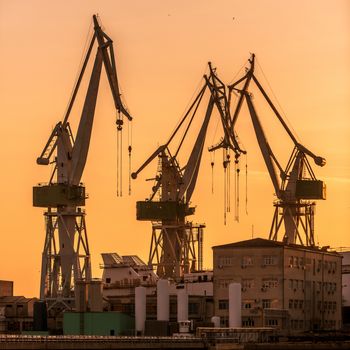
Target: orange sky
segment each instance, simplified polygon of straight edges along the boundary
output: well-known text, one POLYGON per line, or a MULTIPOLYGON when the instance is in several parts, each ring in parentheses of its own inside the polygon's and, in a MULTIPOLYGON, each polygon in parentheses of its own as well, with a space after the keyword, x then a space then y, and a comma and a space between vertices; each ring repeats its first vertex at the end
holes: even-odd
MULTIPOLYGON (((0 158, 2 162, 0 177, 1 200, 0 205, 0 279, 15 280, 15 294, 38 296, 41 258, 45 232, 42 210, 31 206, 32 185, 49 180, 50 169, 36 165, 36 160, 48 138, 52 128, 63 116, 79 66, 92 14, 99 13, 107 34, 114 39, 119 78, 123 94, 134 117, 133 136, 133 170, 137 168, 156 147, 167 139, 199 85, 208 60, 212 61, 224 82, 230 82, 253 51, 299 140, 317 154, 327 158, 327 166, 321 169, 314 166, 317 176, 327 182, 328 199, 318 203, 316 215, 316 239, 321 245, 350 246, 350 2, 338 0, 281 1, 277 0, 229 1, 161 1, 39 1, 0 0, 0 99, 1 117, 0 158)), ((88 230, 94 275, 99 276, 100 253, 114 251, 120 254, 137 254, 147 261, 151 230, 150 223, 135 221, 135 202, 149 196, 151 184, 143 180, 156 174, 156 162, 149 166, 133 184, 133 195, 116 198, 116 149, 115 114, 107 80, 103 75, 96 112, 90 152, 83 179, 90 197, 86 205, 88 230)), ((211 195, 210 155, 205 154, 196 191, 191 201, 198 207, 193 221, 206 223, 204 266, 211 267, 211 246, 250 238, 254 227, 254 235, 267 238, 273 212, 273 189, 264 165, 245 109, 238 126, 239 135, 248 152, 248 215, 245 214, 243 178, 242 185, 240 223, 235 223, 231 214, 227 226, 223 226, 223 210, 221 154, 216 154, 215 191, 211 195)), ((276 153, 284 162, 291 150, 285 133, 276 128, 257 96, 255 103, 276 153)), ((215 114, 209 128, 208 146, 221 135, 214 133, 217 118, 215 114)), ((71 118, 76 121, 81 111, 76 107, 71 118)), ((266 87, 262 73, 259 69, 256 73, 266 87)))

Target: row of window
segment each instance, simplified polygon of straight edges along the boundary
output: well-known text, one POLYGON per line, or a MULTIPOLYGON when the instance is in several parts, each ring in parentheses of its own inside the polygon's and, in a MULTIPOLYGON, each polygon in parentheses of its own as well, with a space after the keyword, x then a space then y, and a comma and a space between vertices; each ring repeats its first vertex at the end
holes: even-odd
POLYGON ((324 292, 335 292, 337 289, 337 284, 332 282, 317 282, 317 286, 316 290, 319 291, 323 290, 322 289, 322 285, 323 283, 323 288, 324 292))
POLYGON ((304 329, 304 320, 297 320, 294 319, 290 320, 290 325, 291 329, 297 330, 297 329, 301 330, 304 329))
MULTIPOLYGON (((241 306, 242 309, 250 309, 257 304, 259 304, 260 301, 252 300, 243 300, 241 306)), ((229 308, 229 300, 227 299, 222 299, 218 300, 218 309, 221 310, 228 310, 229 308)), ((267 308, 271 308, 272 300, 270 299, 262 299, 261 301, 262 307, 263 309, 267 308)))
POLYGON ((304 300, 296 299, 289 299, 289 309, 303 309, 304 307, 304 300))
MULTIPOLYGON (((337 262, 333 261, 327 261, 317 260, 313 259, 313 265, 314 273, 319 272, 323 269, 329 273, 335 273, 337 269, 337 262)), ((296 256, 289 256, 288 261, 289 267, 298 268, 305 268, 306 264, 311 264, 311 258, 304 259, 304 257, 296 256)), ((231 256, 220 256, 218 260, 218 267, 233 266, 235 262, 235 258, 231 256)), ((274 255, 266 255, 262 257, 262 266, 273 266, 277 265, 278 261, 278 257, 274 255)), ((255 257, 249 255, 241 257, 241 267, 244 268, 256 265, 255 257)))
POLYGON ((318 310, 323 311, 335 311, 337 306, 337 302, 335 301, 327 301, 321 302, 323 301, 318 301, 318 302, 317 306, 318 310))
POLYGON ((303 290, 304 288, 304 280, 293 279, 289 279, 288 284, 289 289, 295 290, 299 290, 299 289, 303 290))
MULTIPOLYGON (((276 278, 263 278, 261 282, 261 286, 262 290, 265 290, 274 288, 278 287, 279 283, 278 279, 276 278)), ((247 290, 248 289, 254 288, 255 286, 256 281, 253 279, 242 279, 241 283, 243 292, 247 290)), ((219 288, 228 288, 230 283, 234 282, 233 281, 232 279, 220 279, 218 282, 219 288)))
POLYGON ((276 319, 268 319, 266 320, 265 321, 265 326, 271 326, 269 327, 278 326, 278 320, 276 319))
MULTIPOLYGON (((235 265, 234 264, 234 260, 235 258, 231 256, 220 256, 218 260, 218 267, 231 266, 235 265)), ((262 266, 272 266, 277 265, 277 260, 278 262, 277 256, 271 255, 267 255, 262 257, 262 266)), ((255 262, 253 257, 251 256, 243 256, 241 259, 241 267, 243 268, 253 266, 255 262)))

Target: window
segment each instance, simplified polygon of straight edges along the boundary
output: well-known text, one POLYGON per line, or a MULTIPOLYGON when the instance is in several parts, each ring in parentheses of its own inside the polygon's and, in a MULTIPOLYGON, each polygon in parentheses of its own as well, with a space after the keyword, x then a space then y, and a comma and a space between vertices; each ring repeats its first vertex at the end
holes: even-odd
POLYGON ((223 327, 228 327, 229 325, 229 321, 228 317, 224 316, 222 317, 220 317, 220 326, 223 327))
POLYGON ((111 283, 111 278, 106 278, 106 283, 111 283))
POLYGON ((219 267, 226 266, 231 266, 232 264, 232 257, 226 256, 223 256, 219 257, 219 267))
POLYGON ((269 326, 278 326, 278 320, 276 319, 267 319, 266 321, 266 325, 269 326))
POLYGON ((234 281, 230 279, 221 279, 218 281, 219 287, 220 288, 228 288, 229 284, 234 281))
POLYGON ((289 282, 289 288, 292 289, 293 289, 293 279, 290 279, 289 282))
MULTIPOLYGON (((188 305, 188 310, 189 314, 198 314, 199 312, 199 303, 194 302, 190 302, 188 305)), ((219 302, 219 310, 220 308, 220 300, 219 302)), ((228 302, 227 300, 227 304, 228 306, 228 302)))
POLYGON ((276 256, 272 256, 268 255, 270 256, 264 256, 263 259, 263 265, 265 266, 269 266, 276 265, 276 256))
POLYGON ((251 309, 252 307, 252 301, 250 300, 246 300, 242 302, 242 309, 251 309))
POLYGON ((254 327, 255 323, 254 325, 254 320, 250 318, 242 318, 242 326, 245 327, 254 327))
POLYGON ((263 299, 262 302, 262 307, 263 309, 270 308, 271 308, 271 299, 263 299))
POLYGON ((229 307, 229 303, 227 299, 223 299, 225 300, 219 300, 218 302, 218 306, 219 310, 227 310, 229 307))
POLYGON ((242 259, 242 267, 252 266, 253 264, 253 260, 251 256, 243 256, 242 259))
POLYGON ((266 289, 269 288, 276 288, 278 285, 278 280, 276 279, 263 279, 262 282, 262 288, 266 289))
POLYGON ((242 288, 249 289, 249 288, 253 288, 254 286, 254 279, 242 279, 242 288))
POLYGON ((318 260, 317 268, 317 272, 320 272, 322 267, 322 260, 318 260))

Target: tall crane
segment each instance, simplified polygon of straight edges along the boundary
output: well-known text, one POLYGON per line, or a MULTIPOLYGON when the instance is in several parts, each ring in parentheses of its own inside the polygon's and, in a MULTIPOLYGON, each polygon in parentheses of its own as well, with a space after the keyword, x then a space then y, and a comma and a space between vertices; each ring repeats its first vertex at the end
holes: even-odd
POLYGON ((116 125, 119 133, 122 129, 124 115, 129 121, 133 119, 122 103, 118 82, 112 40, 100 27, 97 16, 93 15, 94 32, 71 98, 63 120, 57 123, 50 136, 41 154, 37 159, 37 164, 42 165, 54 164, 54 169, 50 178, 49 183, 33 187, 33 206, 47 208, 45 214, 46 234, 42 258, 40 290, 40 298, 47 301, 49 310, 58 310, 69 309, 74 306, 74 285, 76 281, 90 281, 91 275, 90 254, 85 219, 85 213, 82 208, 85 204, 85 188, 81 181, 82 176, 87 159, 102 68, 104 66, 109 83, 117 113, 116 125), (97 50, 77 131, 74 137, 69 122, 70 114, 73 106, 94 46, 97 40, 97 50))
POLYGON ((196 185, 204 146, 209 123, 214 107, 219 111, 220 119, 223 126, 224 136, 219 145, 227 150, 231 150, 238 155, 245 152, 239 145, 236 134, 227 132, 231 128, 226 88, 209 62, 209 75, 204 77, 204 84, 186 113, 167 142, 156 149, 148 159, 131 176, 135 179, 144 168, 157 157, 159 158, 158 175, 154 178, 155 182, 150 198, 146 201, 137 201, 137 220, 153 221, 151 243, 148 264, 157 269, 157 274, 161 277, 179 279, 186 273, 195 270, 202 270, 202 246, 204 225, 195 225, 191 222, 186 221, 186 217, 194 214, 195 208, 190 206, 190 201, 196 185), (197 136, 196 140, 184 166, 179 165, 178 156, 200 104, 207 89, 209 90, 210 96, 203 122, 197 136), (185 130, 174 155, 170 150, 170 145, 183 126, 185 130), (155 200, 158 193, 160 200, 155 200))
POLYGON ((324 158, 317 156, 306 147, 299 143, 277 109, 260 83, 254 73, 255 63, 255 55, 253 54, 249 60, 250 66, 247 70, 244 76, 228 87, 230 94, 234 91, 239 94, 239 98, 231 120, 231 132, 232 132, 240 112, 244 100, 246 101, 255 132, 257 140, 276 194, 277 200, 274 204, 275 211, 269 235, 269 239, 278 240, 278 235, 283 222, 284 228, 283 241, 294 244, 299 243, 303 245, 311 246, 315 246, 314 231, 314 224, 315 202, 311 200, 325 199, 325 186, 324 182, 317 180, 309 162, 308 157, 312 158, 316 165, 323 167, 326 163, 324 158), (271 148, 263 128, 252 99, 252 95, 248 90, 252 81, 258 88, 258 89, 287 133, 294 145, 290 158, 285 169, 283 169, 271 148))

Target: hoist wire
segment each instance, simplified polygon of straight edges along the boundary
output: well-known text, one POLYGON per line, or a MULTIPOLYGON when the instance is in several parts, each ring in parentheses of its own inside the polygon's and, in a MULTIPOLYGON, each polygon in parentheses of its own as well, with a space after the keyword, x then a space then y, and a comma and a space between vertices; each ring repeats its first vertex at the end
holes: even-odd
POLYGON ((231 210, 230 205, 231 207, 231 191, 230 180, 231 176, 230 165, 229 152, 228 150, 227 159, 227 174, 226 172, 227 178, 227 212, 230 212, 231 210))
POLYGON ((239 172, 240 174, 239 162, 237 165, 237 170, 236 174, 237 178, 236 197, 236 214, 235 219, 238 223, 239 221, 239 207, 240 201, 239 184, 239 172))
POLYGON ((116 168, 117 172, 117 197, 119 197, 119 160, 120 162, 119 155, 119 132, 117 129, 117 164, 116 168))
POLYGON ((226 221, 227 205, 227 198, 226 191, 227 193, 226 182, 226 165, 225 160, 226 162, 225 155, 225 149, 223 149, 223 158, 224 176, 224 209, 224 225, 226 225, 226 221))
POLYGON ((211 152, 210 151, 211 163, 211 189, 213 195, 214 193, 214 173, 215 157, 215 151, 211 152))
POLYGON ((128 119, 128 157, 129 162, 128 179, 128 194, 131 195, 131 173, 132 161, 131 157, 132 147, 132 121, 129 121, 128 119))
POLYGON ((224 168, 224 225, 226 225, 226 215, 227 211, 226 200, 227 199, 226 194, 226 168, 224 168))
POLYGON ((246 176, 245 183, 245 210, 247 216, 248 214, 248 167, 247 154, 245 154, 245 178, 246 176))
MULTIPOLYGON (((122 130, 119 131, 120 135, 120 168, 119 172, 120 176, 120 197, 122 197, 122 178, 123 178, 122 174, 122 170, 123 154, 123 135, 122 130)), ((122 119, 123 121, 123 116, 122 119)))
POLYGON ((238 182, 237 173, 237 160, 235 160, 235 170, 234 168, 235 174, 235 221, 239 221, 237 219, 238 214, 237 211, 237 197, 238 199, 237 187, 240 185, 236 182, 238 182))

